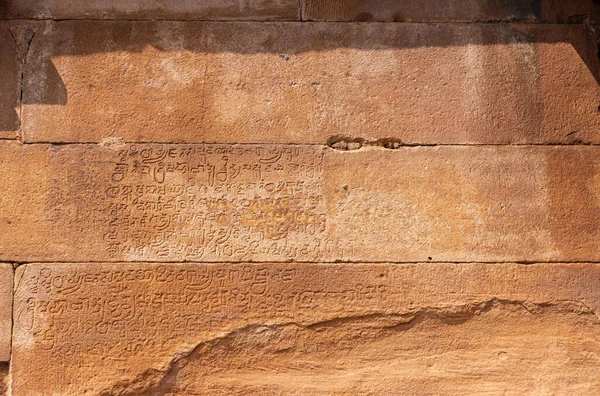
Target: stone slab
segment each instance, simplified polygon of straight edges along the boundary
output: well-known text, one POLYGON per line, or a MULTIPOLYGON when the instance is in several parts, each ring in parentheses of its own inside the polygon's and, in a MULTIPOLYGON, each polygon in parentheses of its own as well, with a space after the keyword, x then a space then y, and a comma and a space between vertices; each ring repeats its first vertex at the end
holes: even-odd
POLYGON ((595 264, 420 264, 404 265, 376 264, 197 264, 91 263, 87 264, 28 264, 17 268, 12 391, 13 396, 54 394, 291 395, 389 394, 390 388, 399 394, 597 394, 599 390, 600 323, 597 312, 600 307, 600 267, 595 264))
POLYGON ((434 0, 302 0, 303 5, 302 18, 307 21, 359 21, 414 22, 504 22, 516 21, 560 23, 581 23, 586 17, 597 17, 600 7, 597 2, 590 0, 457 0, 444 1, 434 0))
POLYGON ((282 20, 299 20, 300 16, 298 0, 138 0, 73 0, 69 1, 39 0, 4 0, 0 6, 0 16, 7 18, 30 19, 102 19, 175 20, 257 20, 261 21, 282 20))
POLYGON ((342 136, 368 140, 392 139, 408 144, 600 143, 600 124, 597 43, 583 25, 484 24, 229 23, 176 22, 68 21, 44 23, 36 33, 27 62, 24 85, 23 132, 26 142, 99 142, 111 137, 130 142, 273 143, 325 144, 342 136))
POLYGON ((0 264, 0 363, 10 361, 11 352, 12 324, 13 282, 13 267, 9 264, 0 264))
POLYGON ((0 143, 0 178, 3 182, 3 193, 0 197, 0 260, 21 262, 44 261, 196 261, 219 262, 244 261, 386 261, 403 262, 434 261, 464 262, 477 261, 600 261, 600 207, 600 146, 455 146, 383 148, 366 146, 358 150, 343 151, 316 145, 210 145, 198 144, 24 145, 14 142, 0 143))
POLYGON ((20 126, 20 107, 21 69, 19 60, 18 45, 8 25, 0 21, 0 93, 0 139, 14 139, 18 137, 20 126))

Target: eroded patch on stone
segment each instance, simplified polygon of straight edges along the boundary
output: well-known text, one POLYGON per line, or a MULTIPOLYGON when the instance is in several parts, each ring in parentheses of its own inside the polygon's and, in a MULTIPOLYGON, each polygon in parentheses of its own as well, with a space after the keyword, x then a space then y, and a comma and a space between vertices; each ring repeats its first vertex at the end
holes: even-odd
POLYGON ((0 175, 5 193, 0 196, 0 259, 8 262, 57 261, 153 261, 170 262, 193 261, 220 262, 243 261, 355 261, 359 262, 480 261, 596 261, 599 257, 600 156, 598 147, 569 146, 555 147, 381 147, 366 146, 356 150, 334 150, 324 146, 290 145, 119 144, 87 145, 25 145, 8 142, 0 143, 0 175))
POLYGON ((312 391, 321 394, 376 392, 386 389, 428 389, 434 392, 462 389, 495 389, 509 385, 515 389, 544 391, 549 386, 566 391, 599 389, 597 376, 600 333, 596 310, 600 301, 600 294, 588 285, 600 282, 600 272, 594 264, 523 265, 507 264, 424 264, 404 265, 382 264, 175 264, 115 263, 63 264, 25 264, 17 269, 12 389, 15 395, 85 392, 93 394, 145 393, 205 394, 290 393, 312 391))

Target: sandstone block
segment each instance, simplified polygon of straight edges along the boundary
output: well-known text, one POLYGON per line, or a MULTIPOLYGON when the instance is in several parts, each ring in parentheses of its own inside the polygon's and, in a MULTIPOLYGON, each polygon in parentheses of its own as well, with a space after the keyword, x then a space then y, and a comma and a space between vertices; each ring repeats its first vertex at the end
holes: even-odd
POLYGON ((200 144, 27 145, 7 142, 0 144, 0 178, 3 182, 3 192, 0 196, 0 260, 25 262, 40 261, 191 261, 220 262, 243 261, 386 261, 403 262, 434 261, 599 261, 600 146, 537 146, 503 147, 455 146, 386 148, 373 146, 347 152, 316 145, 222 145, 200 144))
POLYGON ((302 20, 323 21, 384 21, 407 22, 482 22, 513 21, 562 23, 579 23, 587 17, 598 16, 599 5, 594 0, 472 0, 468 1, 460 0, 443 1, 433 0, 302 0, 303 4, 302 20))
POLYGON ((510 394, 598 394, 599 386, 600 323, 596 313, 600 305, 600 268, 594 264, 422 264, 401 265, 379 264, 196 264, 92 263, 88 264, 30 264, 17 268, 18 285, 15 296, 15 332, 12 371, 12 395, 83 394, 129 394, 292 395, 389 394, 391 388, 398 394, 495 394, 510 389, 510 394))
MULTIPOLYGON (((0 264, 0 367, 2 362, 6 362, 10 360, 11 350, 12 324, 13 283, 13 270, 12 265, 6 264, 0 264)), ((0 384, 0 389, 2 388, 0 384)))
POLYGON ((0 23, 0 124, 0 139, 13 139, 17 137, 20 127, 19 111, 20 107, 21 71, 18 55, 18 50, 17 43, 11 32, 10 28, 5 23, 0 23))
POLYGON ((300 16, 299 6, 297 0, 197 0, 193 1, 183 0, 79 0, 65 1, 43 0, 4 0, 0 6, 0 16, 7 18, 46 19, 123 19, 178 20, 298 20, 300 16))
POLYGON ((600 126, 597 42, 581 25, 458 24, 220 23, 184 22, 64 21, 47 23, 36 33, 27 64, 24 85, 23 132, 26 142, 100 142, 107 138, 120 138, 128 142, 261 143, 324 144, 341 136, 376 141, 390 139, 408 144, 600 143, 600 126))

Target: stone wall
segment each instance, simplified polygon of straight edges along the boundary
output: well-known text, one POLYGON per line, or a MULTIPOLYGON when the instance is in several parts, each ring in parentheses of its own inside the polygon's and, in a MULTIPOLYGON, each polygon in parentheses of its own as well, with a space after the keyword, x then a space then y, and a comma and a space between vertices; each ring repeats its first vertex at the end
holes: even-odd
POLYGON ((71 0, 0 0, 0 395, 480 395, 600 395, 600 121, 600 4, 594 0, 364 0, 71 0))

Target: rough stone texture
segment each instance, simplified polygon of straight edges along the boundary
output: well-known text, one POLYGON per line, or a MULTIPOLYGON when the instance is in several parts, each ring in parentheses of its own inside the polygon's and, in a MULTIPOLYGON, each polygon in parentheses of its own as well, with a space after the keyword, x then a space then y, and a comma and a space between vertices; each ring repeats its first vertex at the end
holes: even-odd
POLYGON ((19 117, 20 107, 21 69, 18 54, 18 49, 17 42, 8 25, 0 20, 0 139, 13 139, 17 137, 20 126, 20 121, 19 117))
POLYGON ((120 394, 295 395, 308 394, 331 395, 396 394, 492 394, 598 394, 600 362, 599 289, 600 267, 593 264, 520 265, 510 264, 419 264, 407 265, 373 264, 236 264, 84 264, 32 264, 18 267, 16 276, 14 353, 12 365, 13 395, 82 394, 116 395, 120 394))
POLYGON ((9 375, 9 368, 10 368, 8 363, 0 363, 0 395, 8 395, 9 375))
MULTIPOLYGON (((11 353, 12 313, 13 287, 13 267, 9 264, 0 264, 0 364, 9 361, 11 353)), ((2 376, 0 368, 0 385, 2 376)), ((1 384, 0 386, 0 394, 1 392, 1 384)))
POLYGON ((577 25, 460 24, 220 23, 186 22, 64 22, 47 22, 37 32, 28 58, 24 86, 23 133, 27 142, 98 142, 110 137, 149 142, 276 143, 324 143, 339 136, 375 140, 389 138, 412 144, 543 143, 600 142, 600 124, 597 43, 585 27, 577 25))
POLYGON ((58 0, 3 0, 0 4, 0 16, 7 18, 64 19, 126 19, 175 20, 299 20, 300 16, 298 0, 148 0, 74 0, 70 1, 58 0))
POLYGON ((364 261, 599 261, 600 146, 568 146, 481 147, 473 146, 403 147, 395 150, 372 146, 348 152, 319 146, 287 145, 166 145, 156 144, 68 145, 24 145, 8 142, 0 143, 0 178, 3 182, 3 193, 0 197, 0 260, 11 261, 328 261, 339 260, 364 261))
POLYGON ((19 262, 20 266, 0 264, 0 396, 60 395, 332 395, 600 395, 600 90, 598 1, 594 0, 147 0, 0 0, 0 263, 19 262), (356 21, 399 21, 411 23, 360 23, 356 21))
POLYGON ((516 21, 562 23, 579 23, 587 17, 594 17, 598 15, 600 4, 593 0, 452 0, 448 1, 432 0, 302 0, 303 5, 302 20, 323 21, 385 21, 408 22, 479 22, 516 21))

